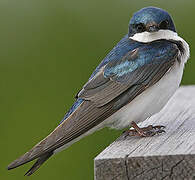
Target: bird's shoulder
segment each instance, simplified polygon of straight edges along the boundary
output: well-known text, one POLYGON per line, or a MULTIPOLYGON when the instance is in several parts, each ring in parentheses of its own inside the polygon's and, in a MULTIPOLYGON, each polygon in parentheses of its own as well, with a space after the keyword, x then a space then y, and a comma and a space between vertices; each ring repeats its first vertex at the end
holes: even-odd
POLYGON ((164 61, 168 60, 176 54, 177 54, 179 49, 176 43, 168 40, 162 39, 163 40, 158 40, 148 43, 144 43, 136 41, 133 40, 128 38, 128 35, 125 35, 118 43, 107 55, 101 62, 93 72, 90 77, 89 80, 90 80, 96 76, 101 70, 102 72, 102 67, 106 67, 107 74, 109 70, 110 69, 114 70, 114 68, 112 67, 118 68, 118 64, 131 66, 133 69, 133 66, 138 68, 139 67, 145 64, 154 62, 155 63, 159 62, 154 60, 153 56, 154 57, 156 57, 155 60, 159 58, 158 57, 162 60, 163 59, 164 61), (126 61, 130 62, 129 64, 128 65, 126 61), (137 66, 134 66, 136 62, 137 66), (134 60, 134 64, 133 61, 129 61, 132 60, 134 60))

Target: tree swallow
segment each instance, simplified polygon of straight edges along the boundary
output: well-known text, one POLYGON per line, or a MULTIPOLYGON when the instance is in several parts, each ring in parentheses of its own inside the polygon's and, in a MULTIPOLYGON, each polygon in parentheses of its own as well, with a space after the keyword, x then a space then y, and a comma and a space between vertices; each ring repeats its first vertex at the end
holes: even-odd
POLYGON ((145 128, 140 128, 136 124, 159 112, 173 95, 181 82, 184 66, 189 57, 189 47, 186 41, 178 35, 171 16, 165 11, 159 8, 153 7, 146 7, 135 13, 131 19, 128 28, 128 32, 110 52, 97 67, 87 82, 76 96, 76 100, 59 125, 49 135, 36 145, 29 151, 11 163, 7 169, 13 169, 30 161, 37 159, 33 166, 26 174, 28 176, 35 172, 48 158, 60 151, 67 148, 75 142, 88 135, 104 127, 109 127, 117 129, 121 129, 131 125, 134 129, 127 132, 133 135, 146 136, 151 136, 157 133, 163 132, 163 126, 149 126, 145 128))

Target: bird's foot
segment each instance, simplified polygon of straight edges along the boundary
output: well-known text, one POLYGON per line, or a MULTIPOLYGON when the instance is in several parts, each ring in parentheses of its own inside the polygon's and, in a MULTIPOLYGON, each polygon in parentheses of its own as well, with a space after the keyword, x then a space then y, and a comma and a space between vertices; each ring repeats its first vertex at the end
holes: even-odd
POLYGON ((133 136, 148 137, 154 136, 154 135, 163 133, 165 132, 164 127, 165 129, 165 126, 157 125, 159 126, 154 126, 150 125, 146 127, 142 128, 141 128, 133 121, 131 124, 131 126, 135 129, 130 129, 125 132, 126 134, 127 132, 127 136, 133 136))

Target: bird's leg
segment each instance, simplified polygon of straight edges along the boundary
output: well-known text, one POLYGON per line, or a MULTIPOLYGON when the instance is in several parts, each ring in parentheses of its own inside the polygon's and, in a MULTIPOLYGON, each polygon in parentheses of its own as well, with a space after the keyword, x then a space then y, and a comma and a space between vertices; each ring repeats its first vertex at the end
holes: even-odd
POLYGON ((164 128, 166 127, 164 126, 154 126, 150 125, 146 127, 142 128, 140 128, 133 120, 131 124, 131 126, 135 129, 130 129, 126 131, 127 134, 131 136, 149 137, 156 135, 154 134, 159 134, 165 132, 164 128))

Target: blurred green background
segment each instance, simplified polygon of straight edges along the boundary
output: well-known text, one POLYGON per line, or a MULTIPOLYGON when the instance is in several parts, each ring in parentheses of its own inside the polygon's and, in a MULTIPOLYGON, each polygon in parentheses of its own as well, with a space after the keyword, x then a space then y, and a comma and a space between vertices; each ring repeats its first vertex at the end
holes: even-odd
MULTIPOLYGON (((186 66, 182 84, 195 84, 195 63, 194 59, 195 31, 194 11, 195 1, 191 0, 186 1, 182 0, 152 0, 144 1, 138 0, 134 1, 126 0, 57 0, 53 1, 47 0, 0 0, 0 101, 1 116, 0 135, 1 139, 0 144, 1 163, 0 164, 0 180, 18 180, 27 179, 23 175, 33 163, 31 163, 11 171, 6 171, 6 166, 13 160, 28 150, 55 128, 73 102, 74 96, 80 89, 95 68, 99 63, 112 48, 127 32, 127 26, 132 13, 146 6, 155 6, 163 8, 170 12, 174 19, 179 34, 189 42, 191 49, 191 59, 186 66)), ((122 132, 104 129, 84 139, 47 161, 30 179, 42 180, 43 179, 51 180, 55 179, 80 180, 89 180, 93 179, 93 159, 97 155, 107 146, 119 136, 122 132)))

